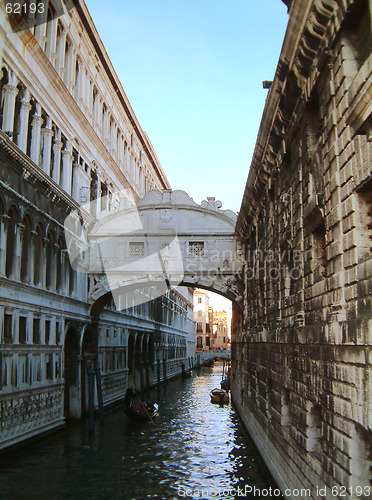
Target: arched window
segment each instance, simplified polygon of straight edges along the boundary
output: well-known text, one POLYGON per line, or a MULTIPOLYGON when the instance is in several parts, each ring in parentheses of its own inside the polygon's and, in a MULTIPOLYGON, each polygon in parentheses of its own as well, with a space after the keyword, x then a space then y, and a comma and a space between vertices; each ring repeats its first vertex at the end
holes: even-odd
POLYGON ((14 118, 13 127, 13 140, 18 146, 20 141, 21 123, 21 112, 22 100, 24 96, 24 88, 23 86, 20 82, 17 86, 18 92, 16 97, 15 106, 14 118))
POLYGON ((30 282, 31 260, 31 222, 29 216, 25 216, 22 222, 23 226, 22 236, 21 251, 21 270, 20 274, 21 278, 21 281, 26 282, 30 282))
POLYGON ((92 125, 95 131, 98 125, 98 104, 99 100, 97 88, 93 87, 92 106, 92 125))
POLYGON ((47 18, 46 41, 46 53, 49 59, 52 55, 55 51, 56 34, 54 25, 55 11, 52 5, 50 4, 49 4, 47 12, 47 18))
POLYGON ((74 97, 77 102, 78 102, 80 95, 80 64, 78 58, 77 58, 75 62, 75 69, 74 88, 74 97))
POLYGON ((6 245, 6 262, 5 269, 6 275, 9 279, 15 277, 16 252, 17 236, 17 225, 19 221, 18 211, 13 207, 11 207, 8 212, 7 240, 6 245))
POLYGON ((38 225, 34 234, 34 285, 42 285, 43 267, 44 258, 43 235, 44 231, 40 223, 38 225))
POLYGON ((66 86, 69 87, 70 71, 70 64, 72 52, 72 47, 70 43, 66 39, 65 46, 65 54, 64 61, 65 59, 64 71, 63 80, 66 86))
POLYGON ((36 113, 36 104, 34 99, 32 98, 30 101, 31 108, 28 117, 27 136, 27 140, 26 153, 30 158, 31 154, 31 150, 32 134, 32 122, 33 118, 36 113))

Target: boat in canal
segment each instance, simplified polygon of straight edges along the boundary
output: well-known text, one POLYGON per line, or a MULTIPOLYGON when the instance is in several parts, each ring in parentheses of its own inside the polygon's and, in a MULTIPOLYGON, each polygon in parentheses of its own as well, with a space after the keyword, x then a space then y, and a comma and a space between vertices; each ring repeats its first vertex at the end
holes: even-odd
POLYGON ((147 421, 152 421, 157 416, 158 412, 158 405, 149 401, 142 402, 141 400, 139 405, 132 400, 129 405, 126 409, 126 413, 131 420, 142 422, 147 421))
POLYGON ((182 369, 182 377, 185 378, 191 378, 193 375, 193 373, 191 369, 185 370, 186 369, 182 369))
POLYGON ((133 388, 128 388, 126 392, 124 400, 125 402, 125 409, 128 416, 131 420, 138 421, 152 421, 152 423, 158 412, 158 405, 148 400, 142 401, 139 396, 133 388))
POLYGON ((229 401, 229 397, 228 392, 218 388, 214 388, 210 393, 211 401, 214 404, 227 404, 229 401))

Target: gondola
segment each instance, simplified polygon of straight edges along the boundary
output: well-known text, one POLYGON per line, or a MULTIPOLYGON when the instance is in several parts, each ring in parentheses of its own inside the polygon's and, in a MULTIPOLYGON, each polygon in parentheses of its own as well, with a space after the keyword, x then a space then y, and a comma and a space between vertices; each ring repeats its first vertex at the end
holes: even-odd
POLYGON ((131 420, 142 422, 147 421, 152 421, 157 416, 158 410, 158 405, 149 401, 145 401, 141 404, 137 405, 136 403, 135 405, 133 399, 126 409, 126 413, 131 420))
POLYGON ((192 370, 188 369, 190 370, 182 370, 182 377, 185 378, 190 378, 194 375, 193 374, 192 370))
POLYGON ((229 401, 229 396, 227 392, 221 389, 217 388, 215 388, 210 392, 211 402, 214 404, 227 404, 229 401))
POLYGON ((140 397, 137 394, 134 389, 128 388, 126 392, 124 400, 125 404, 125 409, 128 416, 131 420, 138 421, 149 421, 153 422, 154 417, 156 417, 158 410, 158 405, 148 400, 142 401, 140 397))

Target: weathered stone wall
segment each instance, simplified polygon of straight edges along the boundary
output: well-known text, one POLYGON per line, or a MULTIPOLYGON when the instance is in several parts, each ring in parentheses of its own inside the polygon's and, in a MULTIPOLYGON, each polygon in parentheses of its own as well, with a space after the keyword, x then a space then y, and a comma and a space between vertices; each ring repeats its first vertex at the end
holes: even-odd
POLYGON ((366 1, 297 1, 292 3, 287 31, 275 78, 267 100, 237 227, 237 234, 245 246, 244 288, 245 295, 241 325, 236 321, 233 343, 234 362, 233 399, 282 489, 308 488, 312 498, 319 498, 319 488, 326 488, 326 498, 342 497, 342 487, 346 488, 344 498, 369 497, 371 492, 372 426, 371 346, 372 340, 372 260, 371 245, 372 197, 371 114, 372 108, 371 3, 366 1))

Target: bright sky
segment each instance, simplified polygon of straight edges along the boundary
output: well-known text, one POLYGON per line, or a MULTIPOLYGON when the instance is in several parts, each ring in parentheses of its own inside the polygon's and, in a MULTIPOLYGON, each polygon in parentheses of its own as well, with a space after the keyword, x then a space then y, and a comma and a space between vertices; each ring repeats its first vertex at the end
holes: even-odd
POLYGON ((222 209, 239 210, 267 92, 262 87, 262 81, 273 79, 288 19, 287 8, 281 0, 132 0, 86 0, 86 4, 139 122, 148 135, 173 189, 184 189, 198 204, 209 195, 222 201, 222 209))

